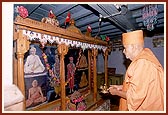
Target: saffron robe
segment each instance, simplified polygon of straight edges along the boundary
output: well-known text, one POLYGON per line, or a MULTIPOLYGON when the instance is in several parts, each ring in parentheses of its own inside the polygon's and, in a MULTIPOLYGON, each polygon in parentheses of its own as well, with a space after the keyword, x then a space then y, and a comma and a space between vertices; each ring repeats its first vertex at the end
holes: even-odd
POLYGON ((34 91, 33 88, 30 88, 29 91, 29 96, 27 100, 26 101, 26 107, 28 107, 32 105, 33 104, 39 104, 37 103, 46 101, 46 97, 43 97, 42 90, 41 92, 41 87, 37 87, 34 91))
POLYGON ((132 61, 126 72, 125 79, 123 85, 123 91, 126 91, 126 99, 122 98, 120 99, 120 103, 119 110, 122 111, 128 111, 126 110, 133 111, 163 111, 164 109, 164 81, 163 83, 164 77, 164 72, 163 68, 159 62, 150 49, 146 48, 144 48, 142 52, 134 59, 132 61))
POLYGON ((75 64, 73 63, 69 63, 67 66, 67 76, 69 83, 69 88, 72 89, 73 89, 74 85, 74 81, 75 69, 75 64))

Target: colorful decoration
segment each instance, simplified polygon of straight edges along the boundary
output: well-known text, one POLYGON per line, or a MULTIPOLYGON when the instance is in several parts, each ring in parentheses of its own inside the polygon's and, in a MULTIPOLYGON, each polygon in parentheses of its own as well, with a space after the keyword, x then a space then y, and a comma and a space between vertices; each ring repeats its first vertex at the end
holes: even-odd
POLYGON ((110 39, 108 36, 104 35, 100 35, 101 39, 104 41, 109 41, 110 39))
POLYGON ((104 41, 106 39, 106 35, 100 35, 101 39, 104 41))
POLYGON ((84 98, 80 92, 76 91, 72 94, 71 93, 70 101, 68 103, 67 108, 72 111, 84 111, 86 108, 87 107, 85 102, 84 98))
POLYGON ((71 15, 69 11, 65 20, 65 27, 66 25, 66 24, 70 22, 71 18, 71 15))
POLYGON ((87 27, 87 31, 91 33, 92 31, 92 27, 91 29, 90 23, 87 27))
POLYGON ((51 8, 48 14, 48 17, 46 17, 42 18, 41 22, 46 23, 59 27, 59 22, 56 17, 56 16, 53 12, 51 8))
POLYGON ((39 40, 43 47, 44 47, 47 42, 52 43, 50 44, 54 43, 61 44, 71 45, 73 48, 74 46, 78 48, 79 47, 80 47, 84 50, 89 48, 90 49, 94 48, 96 49, 105 51, 107 48, 108 47, 100 45, 85 43, 78 41, 69 40, 64 38, 61 38, 57 36, 52 36, 48 35, 35 32, 34 32, 27 30, 23 30, 23 34, 27 36, 27 39, 31 41, 34 40, 39 40))
POLYGON ((51 8, 48 15, 49 19, 50 18, 56 19, 56 17, 51 8))
POLYGON ((106 41, 110 41, 110 39, 107 35, 106 37, 106 41))
POLYGON ((17 6, 16 8, 16 12, 20 14, 19 15, 23 18, 29 17, 28 16, 28 11, 25 7, 21 6, 17 6))
POLYGON ((147 5, 143 8, 142 13, 143 23, 146 28, 147 26, 147 30, 152 31, 154 29, 154 25, 157 23, 157 19, 158 9, 156 4, 150 5, 152 4, 148 5, 147 5))

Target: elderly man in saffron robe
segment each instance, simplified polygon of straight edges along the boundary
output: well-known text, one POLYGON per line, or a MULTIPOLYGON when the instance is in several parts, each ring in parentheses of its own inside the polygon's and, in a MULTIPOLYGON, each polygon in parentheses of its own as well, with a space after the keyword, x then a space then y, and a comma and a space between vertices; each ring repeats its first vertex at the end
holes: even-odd
POLYGON ((35 105, 41 103, 39 102, 43 102, 46 101, 46 97, 43 96, 42 90, 40 86, 38 86, 38 81, 37 80, 33 80, 32 82, 32 86, 29 90, 28 99, 26 101, 26 107, 28 107, 34 104, 35 105))
POLYGON ((144 44, 143 31, 141 30, 137 30, 135 31, 122 34, 122 40, 124 48, 124 49, 123 53, 127 56, 125 57, 128 58, 132 61, 128 68, 126 72, 125 79, 123 85, 111 85, 109 89, 109 92, 113 95, 117 95, 121 97, 120 100, 119 110, 122 111, 163 111, 164 109, 164 81, 163 83, 164 75, 164 71, 162 66, 150 49, 146 48, 144 48, 144 44))

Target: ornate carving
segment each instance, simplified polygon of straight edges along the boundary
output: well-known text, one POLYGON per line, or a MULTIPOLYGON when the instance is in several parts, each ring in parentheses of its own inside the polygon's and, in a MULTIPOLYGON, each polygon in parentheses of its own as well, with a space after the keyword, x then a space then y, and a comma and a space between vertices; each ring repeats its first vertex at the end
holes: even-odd
POLYGON ((64 55, 66 55, 68 51, 68 46, 64 44, 59 44, 58 47, 58 53, 60 56, 60 76, 61 90, 61 110, 63 110, 63 112, 66 108, 65 95, 66 97, 65 90, 65 84, 66 86, 65 79, 65 72, 64 67, 65 69, 64 64, 64 55))
MULTIPOLYGON (((65 29, 60 28, 56 26, 54 26, 50 24, 45 23, 33 20, 28 18, 24 19, 19 16, 17 16, 14 23, 17 25, 21 25, 30 27, 31 28, 36 29, 36 31, 41 30, 45 30, 46 32, 46 30, 50 32, 61 33, 65 33, 65 29)), ((26 29, 28 29, 27 27, 26 29)))
POLYGON ((21 25, 20 28, 29 30, 29 29, 33 31, 34 29, 37 32, 45 34, 49 32, 50 34, 50 35, 62 37, 66 39, 66 38, 72 40, 88 43, 100 45, 106 46, 109 44, 105 41, 102 41, 102 40, 86 36, 87 35, 82 34, 80 30, 76 27, 75 28, 75 24, 74 20, 72 20, 71 25, 66 29, 54 26, 50 24, 45 23, 37 21, 27 18, 24 19, 19 16, 17 16, 14 23, 17 25, 21 25))
POLYGON ((23 53, 27 52, 28 48, 29 50, 29 46, 30 42, 27 40, 26 35, 25 37, 22 33, 22 30, 19 30, 19 36, 18 37, 20 38, 17 38, 17 53, 25 54, 23 53))
POLYGON ((58 47, 58 51, 59 55, 66 55, 68 51, 68 46, 64 44, 59 44, 58 47))
POLYGON ((98 50, 96 49, 92 49, 92 56, 95 57, 98 55, 98 50))
POLYGON ((75 22, 73 18, 72 20, 71 18, 70 25, 71 26, 67 27, 66 31, 67 30, 80 34, 82 34, 80 30, 75 26, 75 22))
POLYGON ((109 50, 108 48, 107 48, 104 53, 104 56, 108 56, 109 50))
POLYGON ((43 17, 45 18, 42 18, 41 22, 46 23, 59 27, 59 21, 56 19, 51 18, 47 17, 43 17))

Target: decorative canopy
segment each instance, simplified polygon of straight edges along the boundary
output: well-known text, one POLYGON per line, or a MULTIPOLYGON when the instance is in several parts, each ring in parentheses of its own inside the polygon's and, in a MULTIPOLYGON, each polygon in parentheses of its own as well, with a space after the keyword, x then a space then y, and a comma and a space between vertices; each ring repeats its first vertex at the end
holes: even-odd
POLYGON ((24 19, 19 16, 17 16, 15 22, 13 22, 17 25, 19 25, 17 28, 23 32, 23 35, 27 36, 27 39, 31 41, 39 41, 44 44, 48 43, 52 44, 56 43, 57 44, 61 44, 63 43, 67 45, 73 46, 80 47, 84 50, 88 48, 96 48, 100 50, 102 49, 104 51, 107 49, 108 43, 105 41, 87 36, 81 33, 79 29, 74 25, 74 21, 72 19, 72 25, 68 26, 70 27, 66 29, 58 27, 48 24, 37 21, 27 18, 24 19))

